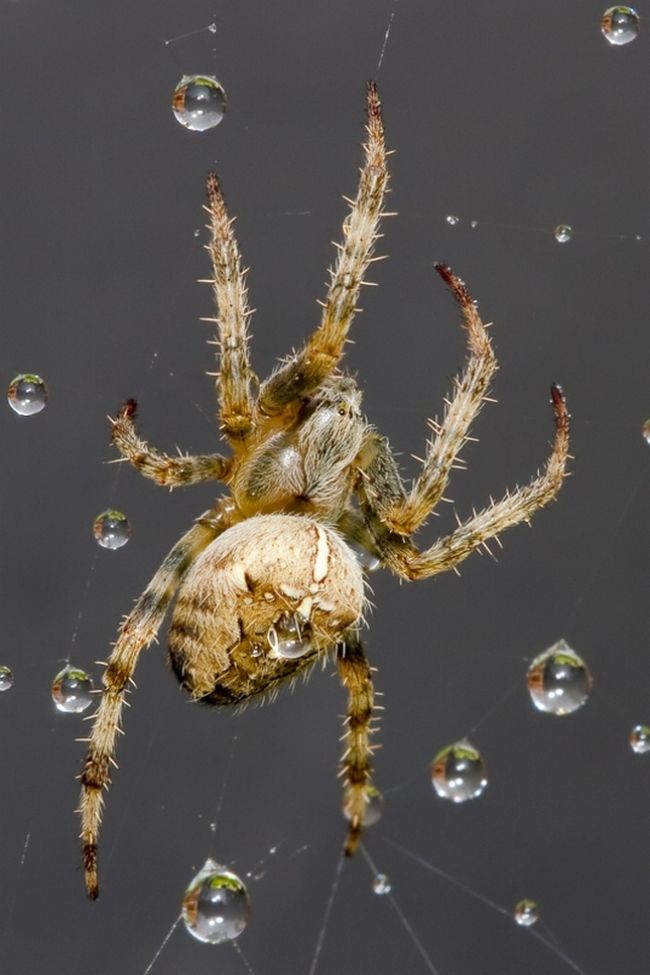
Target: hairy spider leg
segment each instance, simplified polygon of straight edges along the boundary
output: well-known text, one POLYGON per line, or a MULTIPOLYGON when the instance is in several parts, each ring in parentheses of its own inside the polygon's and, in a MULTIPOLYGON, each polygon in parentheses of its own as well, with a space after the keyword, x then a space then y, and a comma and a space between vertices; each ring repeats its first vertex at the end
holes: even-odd
POLYGON ((82 787, 80 801, 82 853, 87 893, 94 900, 99 892, 97 857, 97 842, 102 819, 103 793, 110 783, 110 766, 115 764, 116 737, 120 731, 121 715, 127 689, 132 679, 140 652, 151 644, 156 637, 169 604, 183 577, 195 559, 216 537, 230 526, 232 502, 228 502, 205 513, 170 551, 129 615, 123 622, 103 676, 104 685, 98 710, 93 717, 93 725, 81 776, 82 787))
POLYGON ((361 486, 362 507, 377 550, 385 566, 402 578, 412 580, 425 578, 454 568, 476 549, 487 547, 486 543, 509 527, 530 520, 535 511, 551 502, 556 496, 562 484, 568 459, 570 420, 565 398, 560 387, 555 384, 551 389, 551 400, 554 414, 555 432, 553 446, 544 471, 536 476, 529 484, 506 493, 503 498, 474 514, 449 535, 439 539, 425 551, 420 551, 409 539, 394 532, 382 520, 381 515, 373 506, 371 498, 361 486))
POLYGON ((338 251, 335 266, 330 269, 330 282, 319 325, 299 352, 280 364, 261 385, 258 400, 258 408, 262 416, 272 418, 287 412, 291 418, 301 399, 313 392, 335 369, 341 359, 348 333, 356 311, 359 294, 366 272, 371 261, 379 227, 388 180, 385 143, 380 101, 375 83, 370 81, 367 91, 367 139, 356 198, 349 201, 350 211, 343 224, 343 243, 335 245, 338 251))
POLYGON ((234 219, 229 216, 217 177, 213 172, 207 178, 208 213, 210 218, 211 241, 207 248, 211 257, 213 275, 210 280, 217 308, 217 318, 202 320, 215 323, 218 328, 218 339, 214 342, 219 348, 219 371, 215 378, 219 407, 221 430, 235 452, 243 450, 254 429, 254 405, 250 386, 254 379, 249 360, 249 339, 248 324, 252 313, 247 300, 246 272, 242 267, 241 257, 233 228, 234 219))
POLYGON ((337 652, 337 667, 340 679, 348 694, 348 702, 344 737, 345 748, 341 761, 341 775, 344 781, 344 807, 349 820, 349 824, 345 847, 345 855, 353 855, 357 848, 362 831, 369 797, 372 767, 371 761, 373 748, 370 743, 370 737, 374 730, 373 725, 374 694, 371 668, 365 655, 357 632, 346 635, 337 652))
POLYGON ((462 280, 443 264, 435 264, 436 270, 449 286, 462 311, 468 340, 468 360, 462 373, 455 378, 452 397, 446 397, 442 422, 428 421, 434 435, 428 442, 423 467, 405 500, 384 507, 382 518, 393 530, 402 535, 411 535, 421 527, 443 496, 453 467, 460 466, 458 455, 464 444, 469 440, 468 430, 484 404, 490 381, 498 367, 496 358, 485 326, 478 313, 477 306, 462 280))
POLYGON ((123 405, 115 418, 109 418, 112 426, 111 440, 123 457, 139 472, 159 485, 171 489, 208 480, 226 480, 231 468, 232 460, 220 454, 201 455, 195 456, 184 454, 173 457, 153 447, 139 436, 135 424, 137 405, 135 400, 130 399, 123 405))

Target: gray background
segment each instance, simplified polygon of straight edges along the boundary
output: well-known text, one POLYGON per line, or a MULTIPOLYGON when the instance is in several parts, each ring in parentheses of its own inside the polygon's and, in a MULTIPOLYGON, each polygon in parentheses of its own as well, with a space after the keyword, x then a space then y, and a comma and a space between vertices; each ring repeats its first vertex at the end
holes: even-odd
MULTIPOLYGON (((334 678, 318 672, 306 687, 240 717, 187 705, 163 663, 164 641, 141 658, 102 836, 103 893, 97 905, 86 902, 77 863, 76 775, 87 725, 53 712, 48 685, 66 655, 97 674, 118 623, 176 538, 214 498, 209 485, 168 494, 128 470, 108 467, 107 416, 128 396, 138 397, 142 432, 162 449, 217 450, 207 330, 197 319, 211 312, 202 235, 203 180, 209 167, 220 172, 250 274, 255 365, 262 374, 315 324, 325 273, 359 166, 365 80, 374 75, 391 12, 396 13, 379 77, 392 160, 393 192, 379 289, 368 289, 347 361, 360 375, 368 414, 389 436, 409 473, 464 351, 457 310, 430 265, 446 259, 465 277, 493 328, 501 365, 494 391, 500 403, 485 410, 451 493, 461 514, 530 476, 545 459, 551 430, 548 384, 563 382, 574 418, 572 475, 556 505, 506 536, 499 563, 475 556, 462 571, 409 587, 378 573, 368 646, 386 708, 375 778, 388 797, 384 819, 366 839, 370 856, 391 878, 397 902, 440 973, 558 975, 571 969, 508 919, 426 871, 385 841, 396 841, 508 909, 523 895, 538 899, 549 929, 589 975, 641 975, 648 970, 648 817, 650 757, 634 757, 625 741, 631 724, 649 720, 647 586, 650 553, 646 489, 649 457, 639 429, 650 408, 648 377, 648 34, 617 50, 598 31, 604 2, 303 2, 212 4, 196 0, 101 4, 43 0, 2 1, 0 29, 2 84, 2 371, 7 383, 17 371, 40 371, 52 391, 46 411, 29 420, 1 411, 2 661, 15 667, 16 686, 0 698, 3 771, 0 810, 0 930, 3 973, 142 974, 173 921, 185 886, 210 851, 241 873, 265 873, 250 884, 254 916, 240 944, 255 974, 309 972, 344 830, 336 772, 343 696, 334 678), (523 684, 527 661, 563 635, 585 656, 595 676, 594 696, 581 712, 560 720, 533 712, 523 684), (476 727, 471 737, 485 754, 491 783, 482 799, 456 808, 433 797, 427 770, 435 751, 476 727), (199 136, 181 129, 170 114, 170 93, 183 72, 216 72, 231 95, 228 116, 218 129, 199 136), (110 504, 126 510, 135 528, 131 544, 117 553, 98 551, 89 530, 96 514, 110 504), (559 221, 574 225, 574 240, 560 247, 551 232, 559 221), (163 40, 214 22, 219 28, 165 46, 163 40), (455 229, 444 224, 447 212, 465 218, 455 229), (227 778, 215 837, 210 831, 227 778)), ((361 858, 344 866, 316 973, 428 971, 389 901, 371 893, 371 872, 361 858)), ((153 968, 156 975, 246 972, 233 949, 202 946, 178 929, 153 968)), ((422 539, 454 524, 450 507, 422 539)))

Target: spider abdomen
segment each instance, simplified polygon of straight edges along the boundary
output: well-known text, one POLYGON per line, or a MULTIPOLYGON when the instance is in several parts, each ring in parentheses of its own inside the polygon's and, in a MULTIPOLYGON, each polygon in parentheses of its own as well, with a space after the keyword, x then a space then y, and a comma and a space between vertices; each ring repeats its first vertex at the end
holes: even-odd
POLYGON ((196 699, 218 705, 235 704, 273 689, 278 683, 314 662, 315 656, 336 646, 345 631, 360 624, 365 601, 362 571, 355 556, 335 530, 308 517, 286 514, 257 515, 237 524, 213 541, 195 561, 180 587, 170 630, 169 656, 173 668, 183 687, 196 699))

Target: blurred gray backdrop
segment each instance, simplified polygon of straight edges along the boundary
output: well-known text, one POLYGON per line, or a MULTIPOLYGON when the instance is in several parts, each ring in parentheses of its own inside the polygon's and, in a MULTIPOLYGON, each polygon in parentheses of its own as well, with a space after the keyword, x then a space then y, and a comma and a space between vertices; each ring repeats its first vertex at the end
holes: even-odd
MULTIPOLYGON (((54 713, 48 686, 67 656, 98 676, 119 622, 175 540, 214 499, 209 485, 168 494, 128 469, 111 467, 106 416, 130 395, 139 399, 142 434, 164 449, 218 450, 209 328, 197 320, 212 312, 205 276, 203 185, 208 169, 219 171, 250 275, 255 368, 263 374, 317 323, 319 298, 360 160, 365 81, 376 74, 386 29, 393 20, 378 78, 392 157, 393 190, 377 287, 366 292, 347 361, 359 374, 368 415, 390 438, 409 473, 465 352, 458 312, 431 264, 445 259, 466 279, 492 329, 502 365, 494 387, 499 403, 484 410, 451 492, 461 516, 532 475, 546 457, 551 431, 548 384, 562 381, 573 413, 573 473, 556 504, 504 538, 497 562, 475 556, 461 572, 411 586, 377 573, 367 647, 386 698, 375 781, 387 796, 383 819, 366 838, 369 856, 391 878, 397 904, 440 975, 561 975, 572 968, 513 922, 396 851, 394 841, 508 910, 522 896, 537 899, 547 926, 581 971, 594 975, 643 975, 648 969, 648 819, 650 756, 633 756, 626 739, 631 725, 650 720, 647 601, 650 560, 647 491, 649 454, 639 429, 650 410, 648 300, 648 31, 627 47, 609 47, 598 29, 605 2, 429 2, 398 0, 208 3, 201 0, 87 3, 2 0, 0 31, 2 86, 2 375, 39 371, 51 387, 46 411, 29 419, 1 411, 2 660, 15 670, 15 687, 0 696, 3 772, 0 830, 2 973, 143 974, 178 913, 183 889, 210 852, 249 880, 254 915, 239 943, 255 975, 310 974, 344 832, 336 774, 344 697, 335 678, 318 671, 306 686, 240 716, 189 706, 164 664, 165 637, 141 658, 108 802, 101 848, 103 892, 96 905, 85 901, 78 865, 76 807, 84 721, 54 713), (563 635, 586 659, 595 677, 593 696, 582 711, 559 720, 533 711, 524 687, 528 661, 563 635), (485 756, 491 782, 482 799, 456 807, 433 797, 428 768, 436 750, 468 733, 485 756), (183 73, 217 73, 231 100, 224 123, 204 135, 185 131, 171 117, 170 94, 183 73), (91 522, 109 504, 125 510, 133 525, 133 540, 118 553, 97 550, 91 522), (574 227, 573 240, 560 246, 552 235, 558 222, 574 227), (164 43, 215 22, 218 30, 164 43)), ((431 972, 388 899, 372 894, 372 873, 361 857, 343 867, 315 974, 431 972)), ((203 946, 178 929, 151 970, 157 975, 247 972, 233 948, 203 946)), ((449 505, 422 541, 455 524, 449 505)))

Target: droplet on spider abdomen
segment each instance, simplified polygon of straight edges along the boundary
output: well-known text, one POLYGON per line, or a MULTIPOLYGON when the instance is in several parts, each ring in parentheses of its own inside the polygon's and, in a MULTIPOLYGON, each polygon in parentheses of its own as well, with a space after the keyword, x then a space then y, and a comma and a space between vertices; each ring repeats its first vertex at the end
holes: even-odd
MULTIPOLYGON (((376 824, 381 818, 383 814, 384 804, 384 800, 382 795, 377 788, 371 786, 367 789, 366 796, 366 804, 364 820, 364 827, 370 827, 376 824)), ((342 809, 344 817, 349 821, 351 818, 351 799, 346 791, 343 798, 342 809)))
POLYGON ((12 687, 14 680, 13 672, 10 667, 4 665, 0 665, 0 692, 8 690, 12 687))
POLYGON ((295 616, 284 616, 268 631, 267 640, 273 656, 286 659, 296 659, 302 657, 311 650, 312 646, 308 633, 308 624, 303 623, 295 616))
POLYGON ((92 681, 89 675, 84 671, 69 664, 58 673, 53 680, 51 689, 52 697, 58 711, 65 713, 82 713, 92 704, 92 681))
POLYGON ((632 7, 619 5, 608 8, 604 13, 601 20, 601 32, 608 42, 615 46, 621 46, 630 43, 638 36, 640 27, 639 16, 632 7))
POLYGON ((48 389, 43 379, 35 374, 21 374, 14 377, 9 386, 7 392, 8 403, 14 412, 22 416, 30 416, 40 412, 44 409, 48 398, 48 389))
POLYGON ((637 754, 644 754, 650 752, 650 726, 640 724, 633 727, 629 734, 629 741, 631 749, 637 754))
POLYGON ((122 512, 112 509, 108 509, 97 516, 93 524, 93 534, 99 545, 105 549, 116 550, 125 545, 129 540, 131 533, 130 524, 127 517, 122 512))
POLYGON ((204 943, 217 944, 236 939, 244 930, 249 920, 250 902, 246 887, 237 875, 229 871, 209 858, 187 888, 182 902, 182 916, 187 930, 196 938, 204 943))
POLYGON ((441 750, 436 756, 432 765, 432 782, 438 796, 458 803, 479 797, 488 784, 486 770, 482 757, 476 748, 468 740, 464 739, 441 750))
POLYGON ((529 927, 536 923, 539 919, 539 912, 537 903, 533 900, 529 899, 522 899, 516 905, 513 913, 515 921, 521 926, 529 927))
POLYGON ((571 226, 566 224, 559 224, 555 227, 554 234, 555 240, 559 243, 564 243, 568 242, 572 239, 573 231, 571 226))
POLYGON ((586 703, 592 688, 592 677, 585 663, 562 638, 554 645, 534 659, 527 672, 527 684, 532 701, 536 708, 541 711, 561 716, 574 712, 586 703))
POLYGON ((227 107, 227 98, 224 88, 215 77, 202 75, 183 76, 173 93, 172 106, 174 115, 178 122, 186 128, 195 131, 202 132, 215 127, 222 121, 227 107))
POLYGON ((390 880, 386 874, 380 873, 373 878, 373 885, 372 883, 373 892, 378 895, 386 895, 390 893, 392 889, 392 886, 390 880))

